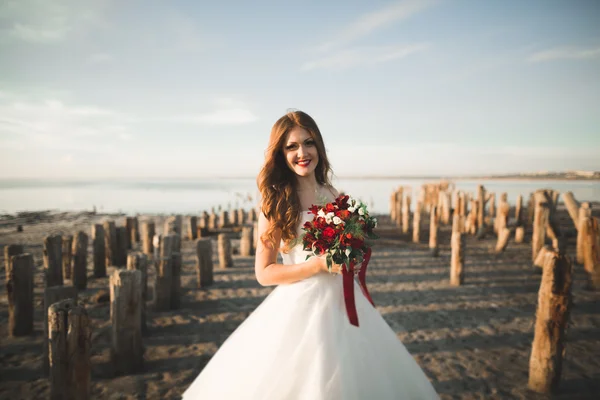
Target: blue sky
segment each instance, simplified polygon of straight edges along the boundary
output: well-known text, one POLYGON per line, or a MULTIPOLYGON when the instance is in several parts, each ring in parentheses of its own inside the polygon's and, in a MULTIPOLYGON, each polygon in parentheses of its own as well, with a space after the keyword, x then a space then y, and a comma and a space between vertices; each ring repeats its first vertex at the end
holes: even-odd
POLYGON ((272 124, 289 108, 301 109, 312 115, 320 126, 335 173, 341 177, 361 175, 456 175, 554 170, 600 170, 600 1, 482 1, 460 0, 373 1, 97 1, 84 0, 16 1, 0 2, 0 178, 48 178, 255 176, 261 165, 272 124))

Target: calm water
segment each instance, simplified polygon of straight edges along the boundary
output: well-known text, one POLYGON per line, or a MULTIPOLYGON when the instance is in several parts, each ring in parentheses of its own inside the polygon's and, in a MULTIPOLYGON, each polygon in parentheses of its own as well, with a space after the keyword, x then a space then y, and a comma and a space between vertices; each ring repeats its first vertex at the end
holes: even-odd
MULTIPOLYGON (((109 212, 121 211, 129 214, 140 213, 195 213, 215 207, 243 207, 247 209, 255 205, 257 194, 255 179, 247 179, 207 179, 187 180, 175 179, 153 180, 70 181, 24 180, 0 180, 0 213, 51 209, 67 211, 82 210, 91 210, 95 205, 98 211, 109 212)), ((490 191, 498 193, 507 192, 509 200, 512 204, 519 193, 525 196, 537 189, 544 188, 551 188, 562 192, 571 191, 578 201, 600 201, 600 182, 582 181, 472 180, 456 180, 455 184, 457 189, 474 193, 477 185, 482 184, 490 191)), ((388 213, 389 198, 392 191, 399 186, 411 186, 414 193, 418 193, 418 188, 428 180, 418 179, 335 179, 333 183, 338 189, 359 198, 368 203, 374 213, 388 213)))

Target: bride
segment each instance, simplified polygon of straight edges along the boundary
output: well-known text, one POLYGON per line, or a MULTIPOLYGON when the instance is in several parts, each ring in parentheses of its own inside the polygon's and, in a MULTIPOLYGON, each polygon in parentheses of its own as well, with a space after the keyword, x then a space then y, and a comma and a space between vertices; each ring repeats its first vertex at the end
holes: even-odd
POLYGON ((303 399, 317 400, 356 399, 438 399, 437 394, 421 369, 379 313, 364 296, 355 282, 355 298, 360 327, 351 325, 346 315, 340 271, 341 266, 334 264, 330 274, 323 256, 306 259, 308 254, 298 242, 301 225, 312 217, 307 210, 311 205, 332 201, 338 194, 329 181, 330 168, 321 134, 314 120, 304 112, 294 111, 283 116, 273 125, 264 165, 257 179, 262 198, 258 229, 259 239, 256 252, 255 272, 258 282, 265 286, 278 285, 270 294, 224 343, 183 395, 184 400, 199 399, 245 399, 268 400, 303 399), (277 263, 277 253, 281 253, 283 264, 277 263))

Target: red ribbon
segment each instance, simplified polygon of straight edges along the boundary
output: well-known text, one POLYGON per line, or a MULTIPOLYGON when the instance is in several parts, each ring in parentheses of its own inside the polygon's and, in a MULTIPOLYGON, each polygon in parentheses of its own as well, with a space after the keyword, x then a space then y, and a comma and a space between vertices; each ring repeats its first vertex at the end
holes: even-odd
MULTIPOLYGON (((359 326, 354 294, 354 271, 355 263, 351 262, 349 270, 342 267, 343 283, 344 299, 347 313, 350 323, 355 326, 359 326)), ((360 270, 358 275, 359 279, 359 284, 365 297, 369 300, 369 301, 374 307, 374 303, 368 291, 365 281, 367 266, 371 256, 371 249, 369 248, 364 255, 360 270)))

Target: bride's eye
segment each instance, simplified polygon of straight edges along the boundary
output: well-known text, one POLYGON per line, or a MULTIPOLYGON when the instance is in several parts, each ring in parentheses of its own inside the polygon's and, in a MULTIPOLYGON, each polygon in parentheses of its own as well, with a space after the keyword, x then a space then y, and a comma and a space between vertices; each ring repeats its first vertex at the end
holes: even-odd
POLYGON ((295 144, 290 144, 285 147, 286 150, 291 150, 295 149, 297 145, 294 143, 295 144))
POLYGON ((315 145, 315 141, 312 139, 310 139, 306 141, 305 144, 311 146, 315 145))

